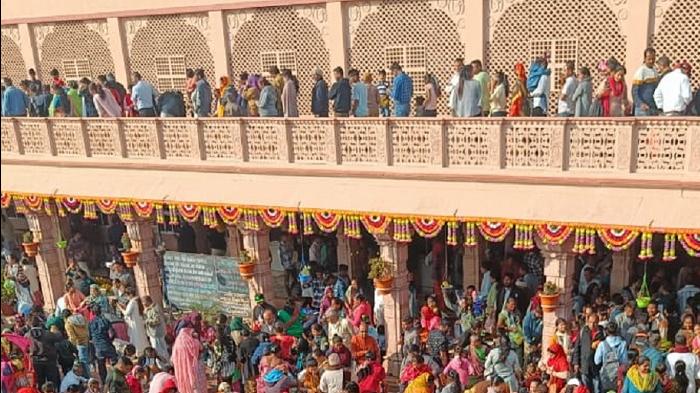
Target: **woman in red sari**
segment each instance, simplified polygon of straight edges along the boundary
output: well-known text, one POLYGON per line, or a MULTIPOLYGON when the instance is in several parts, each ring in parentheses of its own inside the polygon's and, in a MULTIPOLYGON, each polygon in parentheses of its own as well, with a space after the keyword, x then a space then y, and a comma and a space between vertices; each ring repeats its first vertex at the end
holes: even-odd
POLYGON ((545 365, 544 370, 550 377, 548 385, 550 393, 558 393, 566 386, 567 378, 568 378, 569 364, 566 353, 564 351, 563 347, 557 343, 552 343, 548 349, 548 358, 545 365))
POLYGON ((515 66, 515 73, 517 77, 515 81, 508 109, 508 116, 512 117, 525 116, 525 106, 527 98, 526 79, 526 75, 525 66, 521 63, 517 63, 515 66))

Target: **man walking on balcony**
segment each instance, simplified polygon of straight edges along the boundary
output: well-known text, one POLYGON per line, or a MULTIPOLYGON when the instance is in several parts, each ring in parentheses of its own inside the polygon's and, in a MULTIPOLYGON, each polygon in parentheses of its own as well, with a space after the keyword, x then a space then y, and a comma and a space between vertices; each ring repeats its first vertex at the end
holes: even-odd
POLYGON ((333 71, 336 82, 332 86, 329 92, 329 98, 334 101, 333 108, 334 106, 334 112, 336 117, 348 117, 349 115, 351 104, 351 87, 348 79, 344 77, 344 73, 342 67, 336 67, 333 71))
POLYGON ((29 98, 22 90, 14 86, 12 80, 9 78, 3 78, 3 84, 5 88, 2 98, 2 116, 10 116, 21 117, 27 115, 27 109, 29 106, 29 98))
POLYGON ((396 62, 392 63, 390 68, 393 74, 394 74, 393 87, 391 94, 395 107, 395 117, 408 117, 410 112, 410 102, 413 95, 413 83, 410 77, 402 71, 402 67, 396 62))
POLYGON ((653 95, 659 81, 659 77, 657 72, 654 67, 656 60, 656 51, 652 48, 647 48, 644 52, 644 62, 637 70, 634 75, 632 90, 633 101, 634 105, 634 116, 652 116, 656 115, 657 110, 653 95))
POLYGON ((211 88, 207 80, 203 69, 198 69, 195 71, 196 85, 192 98, 194 109, 195 117, 208 117, 211 110, 212 94, 211 88))
POLYGON ((148 82, 142 79, 140 73, 134 71, 133 78, 135 84, 132 89, 132 99, 134 103, 134 107, 138 111, 139 117, 156 117, 156 113, 155 108, 156 98, 158 94, 155 88, 148 82))

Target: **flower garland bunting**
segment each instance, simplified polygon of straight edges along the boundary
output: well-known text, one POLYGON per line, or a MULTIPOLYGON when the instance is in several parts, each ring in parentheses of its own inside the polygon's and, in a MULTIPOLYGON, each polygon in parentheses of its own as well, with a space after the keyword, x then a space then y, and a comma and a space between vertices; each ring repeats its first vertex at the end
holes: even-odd
POLYGON ((395 218, 393 220, 394 226, 394 230, 393 237, 395 241, 404 243, 411 242, 412 239, 409 220, 405 218, 395 218))
POLYGON ((201 205, 185 204, 178 204, 177 206, 179 214, 188 222, 193 223, 197 221, 200 215, 201 211, 201 205))
POLYGON ((152 202, 142 201, 135 201, 131 203, 137 216, 143 218, 147 218, 151 217, 154 209, 154 205, 152 202))
POLYGON ((327 211, 322 212, 314 212, 313 217, 320 230, 327 233, 331 233, 337 229, 339 224, 342 217, 340 214, 335 213, 327 211))
POLYGON ((483 237, 487 240, 491 242, 498 242, 503 241, 510 231, 514 225, 508 223, 498 222, 485 221, 480 223, 478 227, 483 237))
MULTIPOLYGON (((65 209, 63 204, 60 200, 56 199, 54 200, 58 216, 61 217, 65 217, 66 215, 65 209)), ((17 211, 20 212, 19 208, 17 208, 17 211)), ((22 205, 23 207, 23 202, 22 205)))
POLYGON ((680 243, 689 255, 693 257, 700 255, 700 233, 688 233, 686 234, 679 234, 680 243))
POLYGON ((10 194, 8 193, 4 193, 4 192, 0 194, 0 204, 2 208, 8 208, 10 205, 12 198, 10 194))
POLYGON ((595 230, 590 228, 575 228, 575 237, 574 244, 572 250, 574 253, 581 254, 595 254, 595 230))
POLYGON ((388 226, 391 222, 391 218, 387 216, 377 215, 364 215, 359 218, 369 233, 375 235, 382 234, 386 233, 388 226))
POLYGON ((173 204, 168 204, 169 218, 169 224, 172 225, 179 225, 178 210, 177 206, 173 204))
POLYGON ((355 215, 343 215, 344 230, 344 234, 349 238, 358 239, 362 238, 362 232, 361 232, 359 216, 355 215))
POLYGON ((97 209, 95 201, 91 200, 85 200, 81 203, 83 203, 83 214, 85 219, 91 220, 95 220, 98 218, 97 215, 97 209))
POLYGON ((288 232, 294 235, 298 234, 299 232, 297 224, 297 220, 296 213, 292 211, 288 211, 287 214, 288 232))
POLYGON ((412 221, 413 228, 422 236, 428 238, 433 238, 437 236, 440 232, 445 222, 442 220, 431 218, 417 218, 412 221))
POLYGON ((156 213, 156 220, 157 224, 162 225, 166 224, 165 223, 165 217, 164 212, 163 205, 159 203, 155 203, 154 206, 156 213))
POLYGON ((213 207, 209 206, 205 206, 202 211, 203 217, 203 224, 208 227, 212 228, 216 228, 218 226, 218 222, 216 214, 216 209, 213 207))
POLYGON ((248 230, 255 231, 259 231, 259 224, 257 211, 250 209, 244 209, 243 214, 243 228, 248 230))
POLYGON ((536 226, 537 233, 539 237, 543 242, 554 245, 560 245, 564 243, 568 238, 573 230, 572 226, 559 225, 545 224, 541 224, 536 226))
POLYGON ((476 230, 476 224, 473 222, 466 222, 464 227, 465 231, 465 238, 464 245, 468 247, 474 247, 477 245, 476 230))
POLYGON ((533 226, 531 225, 517 224, 515 227, 515 237, 514 244, 513 248, 521 250, 530 250, 535 247, 532 232, 533 226))
POLYGON ((457 221, 448 221, 447 224, 447 239, 446 241, 447 245, 454 246, 458 244, 458 240, 457 231, 459 225, 457 221))
POLYGON ((78 214, 82 208, 82 204, 80 200, 76 198, 72 197, 65 197, 61 199, 67 211, 73 214, 78 214))
POLYGON ((306 235, 310 235, 314 234, 314 229, 313 227, 311 213, 304 212, 302 213, 303 229, 303 234, 306 235))
POLYGON ((639 232, 626 229, 617 229, 607 228, 605 229, 598 229, 598 234, 606 247, 614 251, 620 251, 629 248, 639 234, 639 232))
POLYGON ((118 202, 117 211, 117 213, 122 220, 125 221, 129 221, 133 220, 133 215, 131 205, 130 203, 122 201, 123 202, 118 202))
POLYGON ((98 199, 94 202, 96 202, 97 206, 103 214, 109 215, 114 214, 116 210, 118 205, 116 201, 108 199, 98 199))
POLYGON ((272 228, 277 228, 281 226, 284 220, 285 215, 284 212, 278 209, 270 208, 266 209, 260 209, 260 216, 265 224, 272 228))
POLYGON ((241 209, 231 206, 217 206, 217 212, 219 216, 225 224, 230 225, 237 223, 240 217, 241 213, 241 209))
POLYGON ((29 209, 35 212, 41 211, 43 207, 43 199, 39 197, 31 195, 28 195, 23 198, 24 205, 29 209))
POLYGON ((43 203, 44 212, 49 216, 53 216, 53 212, 51 206, 50 199, 48 198, 44 198, 43 203))
POLYGON ((653 258, 652 243, 652 237, 653 239, 652 233, 648 232, 643 232, 641 235, 641 245, 639 254, 637 259, 644 261, 653 258))
POLYGON ((666 262, 670 262, 676 259, 675 249, 676 241, 676 234, 666 234, 664 240, 664 247, 662 257, 662 261, 666 262))

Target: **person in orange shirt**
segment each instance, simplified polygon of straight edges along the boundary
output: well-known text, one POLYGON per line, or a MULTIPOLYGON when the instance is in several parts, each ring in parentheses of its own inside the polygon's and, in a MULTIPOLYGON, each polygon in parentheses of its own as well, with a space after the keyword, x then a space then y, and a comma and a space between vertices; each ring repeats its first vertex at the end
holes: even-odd
POLYGON ((365 355, 370 351, 374 354, 378 354, 380 353, 378 345, 375 339, 368 334, 369 330, 367 323, 361 321, 359 328, 359 333, 351 338, 351 351, 353 358, 358 363, 365 361, 365 355))

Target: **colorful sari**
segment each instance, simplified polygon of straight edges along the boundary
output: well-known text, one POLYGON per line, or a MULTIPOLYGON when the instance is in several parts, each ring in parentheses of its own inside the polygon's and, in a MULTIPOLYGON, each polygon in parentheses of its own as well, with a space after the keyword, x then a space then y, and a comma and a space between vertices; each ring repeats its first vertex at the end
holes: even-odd
POLYGON ((524 105, 527 98, 526 81, 527 78, 524 65, 518 62, 515 66, 515 73, 517 77, 513 87, 513 92, 510 99, 510 104, 508 108, 508 116, 512 117, 525 116, 524 105))
POLYGON ((203 363, 199 361, 202 349, 202 345, 197 339, 193 337, 194 330, 189 327, 185 327, 180 330, 173 346, 171 359, 174 367, 178 390, 181 393, 207 393, 207 381, 203 363))
POLYGON ((566 354, 563 347, 557 343, 553 343, 548 349, 550 357, 547 361, 547 366, 553 368, 551 369, 555 372, 550 375, 549 386, 554 385, 556 388, 556 392, 562 391, 566 384, 566 379, 554 374, 557 373, 568 372, 569 368, 569 365, 566 354))
POLYGON ((219 82, 220 80, 220 85, 218 89, 218 95, 219 99, 217 101, 216 117, 224 117, 224 111, 225 107, 222 103, 222 99, 230 83, 228 76, 221 76, 219 82))

